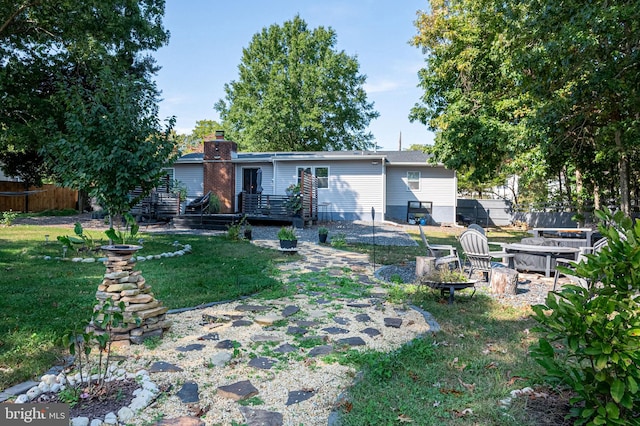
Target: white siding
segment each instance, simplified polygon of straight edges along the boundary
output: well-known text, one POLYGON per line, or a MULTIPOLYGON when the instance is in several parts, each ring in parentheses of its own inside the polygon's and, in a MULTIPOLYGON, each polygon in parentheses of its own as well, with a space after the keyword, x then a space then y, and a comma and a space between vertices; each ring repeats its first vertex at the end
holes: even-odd
POLYGON ((296 175, 298 167, 329 167, 329 188, 318 189, 318 203, 329 203, 327 210, 331 217, 337 219, 361 219, 366 220, 371 218, 371 207, 375 208, 377 217, 381 218, 384 211, 384 177, 381 163, 373 164, 371 159, 359 161, 346 160, 342 161, 280 161, 273 165, 276 169, 275 194, 284 194, 286 188, 297 181, 296 175))
MULTIPOLYGON (((237 164, 235 168, 236 178, 235 185, 235 189, 236 201, 237 199, 237 195, 242 192, 243 178, 243 169, 248 168, 262 168, 262 182, 263 194, 275 194, 273 190, 273 165, 268 163, 261 163, 259 164, 253 163, 249 164, 237 164)), ((281 193, 284 194, 284 189, 281 193)))
POLYGON ((387 204, 392 205, 402 205, 406 206, 408 201, 432 201, 434 206, 450 206, 454 205, 456 192, 454 176, 454 172, 441 167, 406 167, 387 167, 387 204), (420 171, 420 188, 417 190, 408 190, 407 181, 407 171, 420 171))
POLYGON ((456 191, 457 193, 455 172, 442 167, 424 166, 396 166, 387 168, 387 210, 398 219, 405 218, 408 201, 427 201, 432 202, 434 219, 438 222, 455 223, 455 217, 456 191), (407 171, 420 171, 420 188, 413 190, 407 188, 407 171))
POLYGON ((199 164, 174 164, 174 178, 185 184, 187 188, 187 202, 191 201, 196 198, 203 195, 203 166, 200 162, 199 164))

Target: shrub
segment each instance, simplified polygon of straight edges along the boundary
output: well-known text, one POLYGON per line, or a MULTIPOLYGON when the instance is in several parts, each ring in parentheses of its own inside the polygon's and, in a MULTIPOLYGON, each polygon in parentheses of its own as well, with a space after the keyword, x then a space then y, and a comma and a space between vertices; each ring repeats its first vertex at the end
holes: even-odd
POLYGON ((329 230, 325 227, 319 227, 318 230, 319 235, 328 235, 329 230))
POLYGON ((11 226, 13 222, 17 216, 17 213, 10 210, 8 211, 5 211, 0 214, 0 225, 9 226, 11 226))
POLYGON ((577 265, 574 274, 587 280, 587 288, 574 285, 566 285, 558 292, 549 293, 545 304, 534 306, 534 318, 540 323, 536 329, 543 333, 536 347, 532 347, 532 356, 545 370, 550 379, 568 385, 576 395, 571 401, 572 407, 571 415, 577 417, 575 424, 595 424, 620 425, 633 423, 640 407, 640 396, 638 384, 640 379, 640 277, 637 273, 637 266, 640 262, 640 248, 637 243, 640 238, 640 222, 634 222, 620 212, 613 215, 606 210, 596 212, 596 217, 609 226, 599 225, 600 232, 608 239, 608 244, 596 255, 587 255, 587 261, 577 265))

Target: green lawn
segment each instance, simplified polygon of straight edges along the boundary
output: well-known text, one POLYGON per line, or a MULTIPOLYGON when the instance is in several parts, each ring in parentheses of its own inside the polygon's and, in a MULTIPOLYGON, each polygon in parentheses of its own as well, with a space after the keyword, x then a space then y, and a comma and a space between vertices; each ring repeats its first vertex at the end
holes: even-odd
MULTIPOLYGON (((62 352, 58 344, 63 334, 88 321, 95 299, 95 293, 105 271, 104 265, 100 263, 89 264, 43 259, 43 255, 62 256, 62 249, 55 236, 72 234, 74 230, 34 226, 12 226, 0 229, 0 350, 0 389, 37 376, 59 361, 62 352), (49 243, 45 244, 45 235, 49 235, 49 243)), ((143 234, 144 248, 139 254, 154 254, 178 250, 171 244, 176 240, 183 244, 191 244, 194 252, 186 256, 139 262, 137 267, 152 287, 155 296, 170 308, 190 307, 210 302, 233 299, 267 289, 277 292, 280 282, 273 278, 275 273, 274 263, 284 259, 278 252, 259 248, 245 241, 230 241, 221 237, 177 236, 143 234)), ((102 231, 85 231, 95 240, 95 246, 103 236, 102 231)), ((74 252, 68 252, 67 257, 76 256, 74 252)))
MULTIPOLYGON (((446 305, 437 291, 416 289, 413 285, 388 285, 395 302, 415 304, 434 315, 442 328, 441 332, 421 338, 393 353, 360 353, 355 351, 329 356, 325 361, 349 363, 364 374, 347 393, 346 399, 340 407, 344 425, 396 424, 409 423, 424 425, 535 425, 539 422, 525 407, 525 403, 514 403, 507 411, 498 406, 498 401, 508 396, 510 390, 541 383, 540 370, 528 355, 528 348, 536 336, 529 331, 536 324, 529 318, 530 310, 506 308, 487 296, 477 294, 473 299, 464 293, 457 295, 455 305, 446 305)), ((0 229, 0 288, 4 297, 0 301, 0 389, 24 380, 36 378, 65 355, 58 342, 65 332, 87 321, 94 302, 94 294, 104 272, 104 265, 42 259, 43 255, 60 256, 61 247, 54 237, 72 233, 69 229, 28 226, 13 226, 0 229), (45 234, 49 236, 50 244, 45 244, 45 234)), ((194 306, 208 302, 233 299, 258 292, 268 297, 280 297, 286 290, 277 279, 276 262, 289 260, 273 250, 262 249, 246 242, 230 241, 223 237, 143 235, 144 247, 140 254, 155 254, 166 251, 174 251, 173 242, 192 245, 193 253, 186 256, 139 262, 137 268, 141 270, 159 300, 171 308, 194 306)), ((376 246, 376 264, 406 262, 424 254, 424 247, 384 247, 376 246)), ((457 229, 429 231, 427 237, 435 244, 457 244, 457 229)), ((512 241, 523 237, 523 232, 491 232, 488 237, 497 241, 512 241)), ((373 254, 372 246, 354 245, 345 249, 373 254)), ((88 234, 98 241, 102 237, 101 232, 88 230, 88 234)), ((412 236, 419 242, 419 233, 412 236)))

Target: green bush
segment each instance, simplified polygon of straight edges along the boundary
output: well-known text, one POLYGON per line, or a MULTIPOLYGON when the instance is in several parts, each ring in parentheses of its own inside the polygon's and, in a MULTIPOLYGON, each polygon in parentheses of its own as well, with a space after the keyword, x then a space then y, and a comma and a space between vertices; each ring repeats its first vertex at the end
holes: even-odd
POLYGON ((596 255, 587 255, 587 261, 577 265, 574 274, 587 280, 587 288, 574 285, 565 285, 561 291, 549 293, 545 304, 534 306, 534 317, 539 323, 537 329, 543 336, 532 350, 532 356, 546 371, 550 379, 568 385, 573 391, 571 415, 577 418, 575 424, 613 425, 634 424, 640 405, 639 385, 640 379, 640 278, 638 273, 640 262, 640 248, 637 243, 640 238, 640 221, 635 222, 619 212, 614 215, 606 210, 596 212, 596 216, 605 224, 598 227, 609 243, 596 255))

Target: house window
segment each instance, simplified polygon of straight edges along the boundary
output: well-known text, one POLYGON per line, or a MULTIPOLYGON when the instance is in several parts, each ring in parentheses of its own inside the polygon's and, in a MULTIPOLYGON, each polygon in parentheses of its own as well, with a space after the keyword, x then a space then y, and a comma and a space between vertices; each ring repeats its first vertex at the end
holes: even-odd
POLYGON ((317 178, 317 185, 318 189, 327 188, 329 187, 329 168, 325 166, 320 167, 305 167, 297 167, 297 183, 300 184, 300 177, 302 172, 312 174, 317 178))
POLYGON ((407 172, 407 190, 420 190, 420 172, 416 171, 411 171, 407 172))
POLYGON ((329 168, 327 167, 316 167, 315 170, 315 175, 317 179, 317 185, 318 189, 324 188, 328 188, 329 186, 329 168))
POLYGON ((312 173, 312 169, 309 167, 305 168, 301 167, 298 167, 297 172, 297 184, 300 185, 301 183, 301 177, 302 173, 306 173, 310 174, 312 173))

